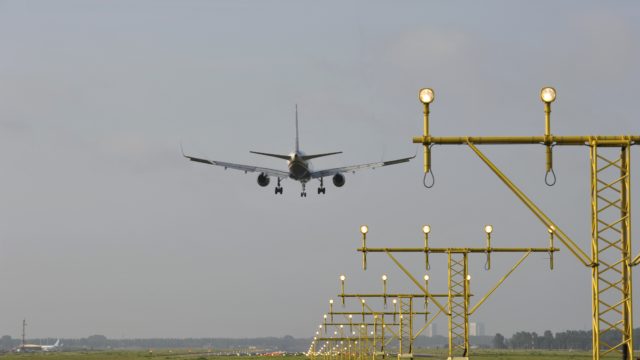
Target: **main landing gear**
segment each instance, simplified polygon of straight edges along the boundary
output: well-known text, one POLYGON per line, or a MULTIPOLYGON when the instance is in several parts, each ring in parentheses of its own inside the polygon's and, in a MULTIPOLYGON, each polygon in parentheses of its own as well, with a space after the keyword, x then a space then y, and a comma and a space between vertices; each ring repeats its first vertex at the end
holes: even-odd
POLYGON ((326 189, 323 185, 323 178, 320 178, 320 186, 317 190, 319 195, 320 194, 326 194, 326 189))
POLYGON ((278 178, 277 183, 277 185, 275 189, 275 192, 276 196, 278 194, 283 194, 283 189, 280 185, 280 180, 281 182, 280 178, 278 178))
POLYGON ((304 183, 302 183, 302 188, 301 197, 305 197, 307 196, 306 189, 306 184, 304 183))

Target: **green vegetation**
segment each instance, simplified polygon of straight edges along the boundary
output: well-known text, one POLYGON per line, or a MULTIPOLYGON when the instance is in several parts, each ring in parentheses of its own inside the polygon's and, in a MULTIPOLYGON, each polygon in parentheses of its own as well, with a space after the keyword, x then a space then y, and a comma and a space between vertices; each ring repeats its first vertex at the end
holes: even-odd
MULTIPOLYGON (((205 350, 201 349, 190 351, 184 349, 176 350, 163 350, 157 351, 102 351, 52 352, 26 353, 22 354, 18 353, 11 353, 0 356, 1 360, 19 359, 26 360, 24 359, 61 360, 122 360, 145 359, 190 359, 199 360, 203 359, 212 360, 255 360, 259 357, 237 356, 221 356, 210 354, 205 350)), ((300 356, 292 356, 286 358, 293 360, 302 360, 306 358, 300 356)))
MULTIPOLYGON (((226 356, 211 355, 204 351, 194 351, 190 352, 186 350, 164 350, 155 352, 141 351, 95 351, 21 354, 8 354, 0 356, 1 360, 18 359, 75 360, 111 360, 156 359, 183 359, 206 360, 243 360, 272 359, 272 357, 226 356)), ((535 351, 517 350, 474 350, 471 355, 471 359, 529 360, 556 359, 563 359, 586 360, 592 358, 591 352, 578 351, 547 351, 539 350, 535 351)), ((420 352, 434 355, 433 359, 446 359, 446 351, 440 349, 435 351, 425 350, 420 352)), ((286 360, 307 360, 302 356, 286 356, 286 360)), ((317 360, 324 360, 321 356, 317 360)), ((618 359, 618 356, 610 359, 618 359)), ((429 359, 427 358, 415 358, 419 359, 429 359)))

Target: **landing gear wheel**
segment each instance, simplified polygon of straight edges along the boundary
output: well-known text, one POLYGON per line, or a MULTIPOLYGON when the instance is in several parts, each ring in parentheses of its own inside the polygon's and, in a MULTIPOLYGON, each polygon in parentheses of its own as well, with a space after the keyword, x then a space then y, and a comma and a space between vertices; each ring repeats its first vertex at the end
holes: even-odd
POLYGON ((318 191, 318 194, 326 194, 326 188, 323 187, 319 187, 317 191, 318 191))
POLYGON ((305 192, 301 192, 301 197, 306 197, 307 195, 307 193, 305 192))
POLYGON ((281 187, 276 187, 275 190, 275 194, 283 194, 283 188, 281 187))

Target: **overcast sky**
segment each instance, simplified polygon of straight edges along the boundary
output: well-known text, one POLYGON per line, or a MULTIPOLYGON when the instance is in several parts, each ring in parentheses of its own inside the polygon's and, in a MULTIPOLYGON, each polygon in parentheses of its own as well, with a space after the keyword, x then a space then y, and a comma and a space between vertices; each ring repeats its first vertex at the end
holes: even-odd
MULTIPOLYGON (((294 104, 300 105, 300 145, 306 153, 344 151, 341 155, 313 161, 317 169, 413 155, 418 149, 410 140, 422 132, 422 114, 416 91, 428 85, 437 93, 431 109, 433 135, 543 135, 544 113, 538 90, 552 84, 559 92, 551 114, 554 135, 639 134, 638 97, 640 86, 640 6, 635 2, 554 1, 514 2, 337 1, 0 1, 0 200, 0 333, 18 337, 23 317, 29 322, 27 337, 80 337, 98 333, 111 337, 196 337, 311 336, 339 289, 338 275, 347 274, 347 291, 381 291, 380 275, 389 274, 389 291, 417 291, 384 255, 370 254, 368 271, 360 270, 359 224, 370 225, 369 246, 421 246, 421 225, 431 223, 433 246, 484 246, 484 224, 494 224, 493 246, 547 246, 547 230, 467 147, 434 147, 432 160, 437 186, 428 190, 422 186, 421 154, 411 163, 347 175, 344 188, 328 185, 326 195, 316 196, 317 182, 309 185, 307 198, 299 198, 300 184, 287 180, 281 197, 257 185, 255 175, 189 162, 180 156, 180 142, 189 154, 220 160, 286 169, 284 161, 249 154, 249 150, 288 154, 294 147, 294 104)), ((563 247, 551 272, 546 254, 532 255, 471 319, 485 323, 488 333, 534 330, 590 329, 590 272, 563 247)), ((590 228, 588 147, 555 148, 556 186, 545 186, 543 146, 484 147, 484 151, 588 253, 590 228)), ((494 254, 492 271, 483 271, 483 256, 470 259, 475 303, 520 257, 494 254)), ((433 292, 446 292, 446 261, 434 254, 431 273, 433 292)), ((421 255, 399 257, 419 277, 424 273, 421 255)), ((640 156, 634 148, 632 173, 637 174, 640 156)), ((640 191, 632 190, 632 199, 638 205, 640 191)), ((447 324, 443 317, 438 326, 443 334, 447 324)))

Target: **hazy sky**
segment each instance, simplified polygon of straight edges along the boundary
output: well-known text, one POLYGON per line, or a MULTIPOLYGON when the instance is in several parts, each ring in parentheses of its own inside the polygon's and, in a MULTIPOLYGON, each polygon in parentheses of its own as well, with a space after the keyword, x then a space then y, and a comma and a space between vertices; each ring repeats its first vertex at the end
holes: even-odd
MULTIPOLYGON (((423 189, 421 157, 408 164, 348 175, 343 189, 329 184, 326 196, 316 196, 317 183, 310 183, 308 198, 299 198, 300 184, 286 180, 282 197, 257 185, 255 175, 188 162, 180 155, 180 142, 191 155, 285 169, 285 162, 249 154, 249 150, 286 153, 294 148, 294 104, 300 104, 301 147, 308 153, 344 150, 342 155, 313 161, 317 169, 412 155, 419 148, 410 141, 423 130, 417 90, 425 85, 435 89, 431 127, 433 135, 542 135, 545 127, 539 89, 552 84, 559 91, 552 115, 552 132, 559 135, 640 134, 637 106, 640 89, 640 6, 635 2, 554 1, 516 2, 337 1, 0 1, 0 192, 0 285, 2 289, 0 333, 19 337, 22 318, 27 317, 29 337, 78 337, 101 333, 109 337, 184 337, 311 336, 339 289, 338 274, 347 274, 347 291, 380 291, 380 274, 388 273, 390 291, 415 291, 386 256, 371 254, 368 272, 360 271, 358 225, 370 225, 369 246, 421 246, 421 225, 431 223, 433 246, 484 246, 484 224, 494 224, 493 246, 547 246, 546 230, 467 147, 434 147, 435 188, 423 189)), ((488 332, 590 329, 590 272, 563 248, 551 273, 546 255, 532 255, 471 319, 485 323, 488 332)), ((556 187, 544 186, 544 147, 486 147, 481 148, 587 252, 589 248, 590 221, 588 148, 555 148, 556 187)), ((483 271, 484 257, 471 258, 472 288, 478 300, 516 261, 518 256, 493 256, 493 270, 483 271)), ((432 256, 432 291, 446 292, 446 261, 432 256)), ((417 276, 424 274, 421 255, 400 257, 417 276)), ((632 173, 637 174, 640 156, 634 148, 632 173)), ((442 334, 446 328, 444 317, 438 322, 442 334)))

